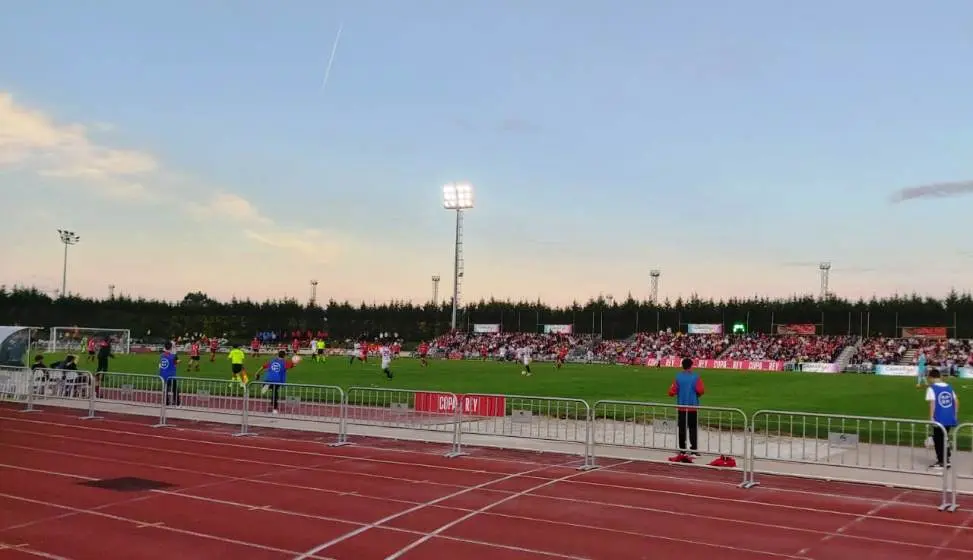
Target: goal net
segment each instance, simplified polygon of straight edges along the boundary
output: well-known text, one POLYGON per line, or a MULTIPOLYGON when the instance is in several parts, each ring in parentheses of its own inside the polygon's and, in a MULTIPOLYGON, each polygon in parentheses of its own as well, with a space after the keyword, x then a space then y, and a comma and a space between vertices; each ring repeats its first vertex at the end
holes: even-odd
POLYGON ((107 338, 111 343, 113 353, 121 353, 126 354, 130 352, 130 330, 126 329, 96 328, 86 327, 53 327, 50 331, 50 338, 48 342, 48 352, 72 352, 83 353, 87 351, 87 343, 92 340, 98 345, 107 338))

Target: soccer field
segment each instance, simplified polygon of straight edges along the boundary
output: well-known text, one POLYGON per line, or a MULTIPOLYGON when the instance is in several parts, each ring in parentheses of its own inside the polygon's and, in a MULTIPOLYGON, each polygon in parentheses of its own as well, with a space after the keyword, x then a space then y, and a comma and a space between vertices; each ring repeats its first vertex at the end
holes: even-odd
MULTIPOLYGON (((422 368, 417 359, 399 358, 393 362, 394 380, 385 379, 377 359, 350 365, 347 357, 333 356, 324 363, 315 363, 307 359, 289 373, 288 381, 292 383, 395 388, 468 393, 487 393, 578 398, 592 403, 601 399, 608 399, 666 403, 673 402, 666 394, 676 370, 626 366, 570 364, 557 371, 550 362, 532 364, 533 375, 525 378, 518 363, 432 360, 428 368, 422 368)), ((768 372, 748 372, 732 370, 700 370, 707 388, 702 405, 740 408, 749 415, 758 410, 765 409, 898 418, 926 419, 928 412, 923 389, 916 388, 912 377, 883 377, 871 375, 768 372)), ((157 374, 158 358, 156 354, 118 355, 109 365, 112 372, 157 374)), ((218 355, 214 364, 204 355, 199 373, 186 373, 187 358, 183 354, 179 368, 181 376, 230 379, 229 364, 225 355, 218 355)), ((252 376, 265 360, 247 358, 247 368, 252 376)), ((954 385, 961 400, 967 392, 968 381, 955 380, 954 385)), ((80 369, 93 369, 94 363, 81 356, 80 369)), ((62 356, 47 355, 48 364, 62 356)))

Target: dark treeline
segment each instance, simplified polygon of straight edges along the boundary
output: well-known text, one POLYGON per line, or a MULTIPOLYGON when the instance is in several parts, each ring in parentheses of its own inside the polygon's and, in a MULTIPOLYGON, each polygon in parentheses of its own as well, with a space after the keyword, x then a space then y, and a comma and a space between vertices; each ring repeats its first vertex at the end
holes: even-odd
MULTIPOLYGON (((973 338, 973 298, 968 294, 952 293, 943 300, 914 296, 852 301, 835 298, 822 301, 807 296, 778 300, 756 298, 715 301, 695 297, 654 305, 631 298, 612 301, 600 298, 559 308, 536 302, 481 301, 464 306, 458 317, 458 328, 468 330, 475 324, 500 324, 504 331, 541 332, 545 324, 572 324, 576 333, 596 333, 608 338, 625 338, 636 332, 662 330, 685 331, 687 323, 722 324, 728 333, 734 324, 744 324, 749 332, 770 333, 776 324, 817 324, 817 333, 898 336, 902 327, 948 327, 950 336, 973 338)), ((10 289, 0 286, 0 323, 41 327, 74 326, 105 328, 128 328, 136 338, 170 337, 190 333, 225 336, 240 341, 260 331, 324 330, 334 340, 396 332, 408 341, 426 340, 449 330, 451 313, 450 306, 401 302, 354 306, 346 302, 329 301, 325 307, 303 305, 294 300, 255 302, 248 300, 215 301, 202 293, 189 293, 179 303, 122 297, 100 300, 72 297, 55 299, 35 289, 10 289)))

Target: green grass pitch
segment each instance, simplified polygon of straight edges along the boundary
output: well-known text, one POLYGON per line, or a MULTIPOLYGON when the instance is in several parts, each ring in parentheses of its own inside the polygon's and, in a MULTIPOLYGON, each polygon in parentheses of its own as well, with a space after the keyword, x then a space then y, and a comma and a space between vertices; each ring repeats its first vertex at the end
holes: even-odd
MULTIPOLYGON (((330 356, 325 363, 315 363, 306 358, 288 374, 288 382, 294 383, 369 387, 373 386, 461 393, 488 393, 577 398, 593 403, 601 399, 672 403, 666 393, 676 371, 672 369, 623 366, 568 364, 558 371, 549 363, 532 363, 533 376, 522 377, 520 364, 489 361, 457 361, 431 360, 429 367, 423 369, 415 358, 398 358, 392 363, 395 379, 389 380, 381 373, 378 359, 370 358, 366 365, 357 361, 351 366, 346 356, 330 356)), ((926 419, 928 412, 923 390, 916 387, 912 377, 881 377, 872 375, 769 372, 749 372, 730 370, 699 370, 707 389, 702 405, 739 408, 749 415, 761 409, 897 418, 926 419)), ((111 361, 110 370, 115 372, 157 374, 157 354, 118 355, 111 361)), ((215 363, 210 363, 208 355, 203 356, 200 373, 187 374, 188 356, 180 354, 179 375, 223 379, 231 377, 226 355, 218 355, 215 363)), ((266 359, 248 358, 246 366, 251 376, 266 359)), ((954 384, 961 401, 967 393, 967 380, 955 380, 954 384)), ((94 363, 81 356, 80 369, 93 369, 94 363)), ((61 355, 46 355, 49 364, 61 355)))

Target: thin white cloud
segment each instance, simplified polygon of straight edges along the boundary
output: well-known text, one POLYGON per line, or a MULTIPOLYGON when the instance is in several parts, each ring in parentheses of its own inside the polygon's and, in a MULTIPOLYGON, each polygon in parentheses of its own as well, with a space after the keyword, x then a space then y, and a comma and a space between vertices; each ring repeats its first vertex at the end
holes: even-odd
POLYGON ((148 193, 141 180, 157 171, 159 166, 155 158, 143 152, 113 148, 96 144, 88 137, 86 128, 78 124, 59 124, 43 113, 17 104, 9 93, 0 92, 0 167, 27 167, 46 177, 78 180, 106 196, 126 198, 144 198, 148 193))
MULTIPOLYGON (((173 198, 174 190, 185 191, 191 201, 180 206, 189 216, 205 223, 215 219, 233 221, 245 227, 237 230, 251 241, 326 262, 339 254, 342 244, 335 244, 335 235, 312 229, 295 230, 277 223, 266 215, 254 204, 242 196, 224 189, 217 189, 184 177, 164 167, 158 159, 146 152, 102 145, 91 136, 85 126, 78 124, 63 124, 46 114, 17 103, 11 94, 0 91, 0 170, 8 168, 29 170, 42 177, 84 187, 101 196, 136 202, 164 202, 173 198)), ((99 122, 91 126, 93 132, 111 131, 114 125, 99 122)))

